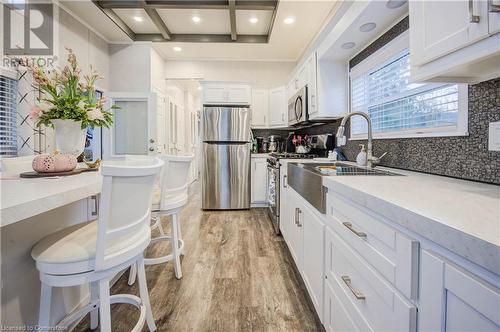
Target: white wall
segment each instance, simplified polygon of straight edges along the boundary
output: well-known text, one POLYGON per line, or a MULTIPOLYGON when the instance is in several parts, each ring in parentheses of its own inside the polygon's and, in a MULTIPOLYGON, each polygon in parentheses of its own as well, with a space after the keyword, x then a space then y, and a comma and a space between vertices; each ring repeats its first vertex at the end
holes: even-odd
POLYGON ((295 62, 269 62, 247 61, 188 61, 168 60, 165 65, 166 69, 165 73, 167 78, 171 79, 188 78, 198 78, 211 81, 228 81, 247 82, 253 86, 251 87, 266 88, 284 85, 295 65, 295 62))
POLYGON ((67 52, 64 47, 72 48, 76 55, 80 66, 84 74, 89 73, 90 64, 104 79, 97 81, 97 87, 105 91, 109 90, 110 72, 110 62, 109 45, 102 39, 65 11, 62 8, 59 12, 59 45, 58 56, 61 61, 58 65, 62 66, 66 64, 67 52))
POLYGON ((152 59, 151 54, 151 43, 136 43, 124 45, 111 45, 110 48, 110 91, 133 92, 151 92, 151 76, 152 70, 151 63, 152 59))
POLYGON ((150 53, 151 61, 151 81, 153 89, 156 89, 160 91, 165 94, 166 93, 167 83, 165 77, 165 61, 160 55, 157 51, 151 48, 151 55, 150 53))

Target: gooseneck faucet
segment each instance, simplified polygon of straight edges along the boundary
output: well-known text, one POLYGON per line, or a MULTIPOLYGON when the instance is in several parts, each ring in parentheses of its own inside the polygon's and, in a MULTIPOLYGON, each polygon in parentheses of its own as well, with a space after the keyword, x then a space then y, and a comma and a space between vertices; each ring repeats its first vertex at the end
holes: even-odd
POLYGON ((386 155, 387 152, 382 155, 383 156, 377 157, 373 156, 372 133, 372 125, 370 117, 366 113, 362 112, 353 112, 344 116, 338 129, 336 136, 338 145, 341 146, 345 145, 347 143, 347 139, 345 135, 344 136, 346 122, 351 116, 357 115, 361 116, 365 118, 368 124, 368 133, 367 154, 367 167, 372 168, 379 163, 381 158, 386 155))

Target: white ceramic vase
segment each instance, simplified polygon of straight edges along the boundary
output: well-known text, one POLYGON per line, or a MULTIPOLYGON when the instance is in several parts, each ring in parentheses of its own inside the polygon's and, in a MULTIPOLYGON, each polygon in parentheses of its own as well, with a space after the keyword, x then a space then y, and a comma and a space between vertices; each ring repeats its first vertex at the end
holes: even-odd
POLYGON ((85 145, 87 128, 81 129, 81 121, 70 120, 66 119, 53 119, 52 122, 54 126, 55 133, 56 149, 61 153, 65 153, 74 155, 78 156, 83 152, 85 145))

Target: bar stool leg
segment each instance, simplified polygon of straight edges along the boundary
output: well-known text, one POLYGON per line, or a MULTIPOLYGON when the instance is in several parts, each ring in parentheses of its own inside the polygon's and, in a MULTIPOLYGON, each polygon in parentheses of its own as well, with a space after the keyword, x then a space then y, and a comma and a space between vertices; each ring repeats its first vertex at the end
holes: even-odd
MULTIPOLYGON (((178 231, 177 232, 178 239, 182 239, 181 224, 180 218, 178 218, 177 227, 178 231)), ((184 255, 184 252, 185 248, 183 247, 180 253, 180 255, 184 255)))
POLYGON ((156 331, 156 326, 153 315, 152 316, 152 311, 150 303, 146 277, 145 272, 144 258, 141 257, 137 263, 137 270, 139 286, 141 301, 145 305, 146 309, 146 318, 148 326, 150 331, 156 331))
POLYGON ((99 309, 100 317, 100 331, 105 332, 111 332, 111 317, 110 302, 109 281, 108 279, 104 279, 99 281, 99 295, 100 305, 99 309))
POLYGON ((182 273, 180 261, 179 239, 178 224, 178 214, 176 213, 172 215, 172 249, 175 275, 177 279, 181 279, 182 277, 182 273))
POLYGON ((136 263, 135 263, 131 265, 129 271, 128 285, 130 286, 134 284, 136 279, 137 272, 137 268, 136 263))
POLYGON ((39 313, 39 317, 38 324, 40 328, 40 331, 49 331, 50 317, 51 305, 52 287, 41 282, 41 286, 40 304, 39 313))
MULTIPOLYGON (((91 304, 96 302, 99 298, 99 287, 97 283, 98 282, 91 282, 90 285, 90 298, 91 304)), ((90 312, 90 329, 92 330, 96 330, 98 326, 99 320, 98 309, 96 308, 90 312)))

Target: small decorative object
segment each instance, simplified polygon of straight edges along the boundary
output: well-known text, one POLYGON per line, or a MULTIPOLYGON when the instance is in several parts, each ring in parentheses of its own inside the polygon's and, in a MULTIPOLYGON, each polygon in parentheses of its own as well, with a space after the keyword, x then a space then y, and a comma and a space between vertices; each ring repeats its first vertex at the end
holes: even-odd
POLYGON ((92 169, 97 169, 99 168, 101 164, 101 160, 99 159, 98 159, 94 162, 85 162, 88 167, 92 169))
MULTIPOLYGON (((111 112, 104 110, 106 100, 104 96, 95 101, 95 82, 101 78, 91 67, 90 72, 81 79, 81 70, 78 66, 77 58, 71 49, 67 48, 68 54, 68 63, 63 70, 56 69, 51 71, 38 67, 33 61, 24 60, 24 64, 32 71, 35 83, 34 87, 40 90, 41 96, 30 114, 31 119, 35 120, 38 127, 42 125, 53 127, 55 131, 56 149, 62 154, 67 153, 77 156, 83 152, 85 144, 85 138, 87 127, 108 127, 113 123, 111 112)), ((112 105, 111 109, 119 108, 112 105)))
POLYGON ((73 170, 76 168, 77 164, 76 156, 69 154, 61 154, 57 152, 53 154, 44 154, 38 155, 33 159, 32 166, 33 170, 39 173, 49 173, 68 172, 73 170))

